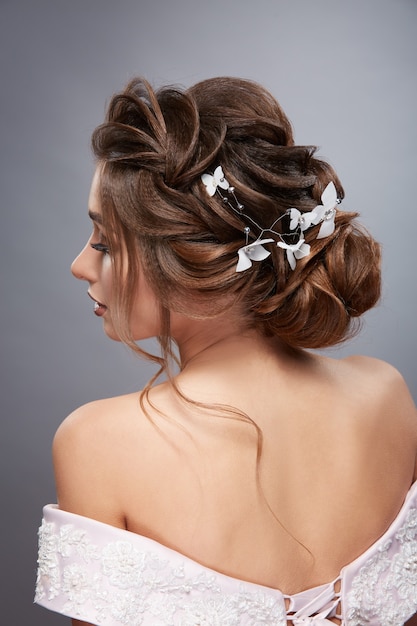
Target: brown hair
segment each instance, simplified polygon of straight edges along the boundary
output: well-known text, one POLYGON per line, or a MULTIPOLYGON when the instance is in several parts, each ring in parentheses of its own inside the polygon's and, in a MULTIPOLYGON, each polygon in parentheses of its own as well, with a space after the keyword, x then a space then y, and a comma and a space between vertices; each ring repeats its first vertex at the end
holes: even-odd
POLYGON ((266 228, 292 206, 306 213, 321 203, 321 194, 330 181, 334 182, 340 199, 344 194, 340 181, 331 166, 315 156, 316 147, 294 145, 291 125, 278 103, 265 89, 252 81, 223 77, 203 81, 187 90, 167 86, 156 91, 143 79, 132 79, 123 92, 112 97, 105 122, 94 131, 92 140, 94 152, 102 167, 100 187, 103 216, 111 250, 123 243, 127 251, 128 277, 123 281, 120 255, 115 254, 116 309, 118 329, 121 339, 134 346, 128 324, 137 282, 139 262, 143 265, 146 277, 160 302, 162 327, 161 340, 165 357, 169 354, 169 309, 193 316, 216 316, 232 302, 239 303, 245 324, 268 336, 276 336, 295 348, 322 348, 343 341, 356 330, 355 320, 378 301, 380 293, 380 252, 378 244, 354 220, 357 214, 337 210, 334 233, 325 239, 316 239, 318 226, 306 231, 306 240, 311 246, 311 254, 298 261, 295 271, 291 270, 282 249, 271 245, 268 259, 241 273, 236 273, 237 251, 244 243, 244 221, 224 204, 217 194, 209 198, 200 176, 220 165, 247 213, 266 228))

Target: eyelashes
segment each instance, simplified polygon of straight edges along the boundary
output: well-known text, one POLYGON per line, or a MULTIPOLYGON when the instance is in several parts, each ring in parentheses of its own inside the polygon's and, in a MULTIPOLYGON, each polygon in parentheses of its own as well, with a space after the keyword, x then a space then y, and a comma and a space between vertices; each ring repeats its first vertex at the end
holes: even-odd
POLYGON ((107 245, 97 242, 99 243, 92 243, 90 244, 93 249, 104 254, 109 254, 109 248, 107 245))

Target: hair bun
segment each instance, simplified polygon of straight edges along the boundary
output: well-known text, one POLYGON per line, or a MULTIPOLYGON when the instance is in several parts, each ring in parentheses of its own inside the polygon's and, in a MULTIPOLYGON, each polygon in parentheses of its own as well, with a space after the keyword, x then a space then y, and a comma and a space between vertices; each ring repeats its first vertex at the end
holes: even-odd
POLYGON ((356 214, 342 212, 338 215, 336 229, 332 239, 323 246, 318 245, 304 265, 289 279, 281 292, 264 301, 256 310, 257 324, 264 325, 268 334, 277 335, 292 346, 302 348, 325 348, 341 342, 355 335, 360 326, 354 321, 377 303, 380 297, 380 246, 362 227, 353 220, 356 214))

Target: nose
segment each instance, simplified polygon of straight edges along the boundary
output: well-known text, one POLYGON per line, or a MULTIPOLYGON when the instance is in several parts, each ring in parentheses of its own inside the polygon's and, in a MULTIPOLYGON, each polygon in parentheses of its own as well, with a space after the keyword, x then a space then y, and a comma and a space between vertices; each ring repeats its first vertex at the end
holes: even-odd
POLYGON ((88 257, 91 250, 88 242, 86 245, 74 260, 71 265, 71 271, 74 277, 80 280, 91 281, 91 264, 88 263, 88 257))

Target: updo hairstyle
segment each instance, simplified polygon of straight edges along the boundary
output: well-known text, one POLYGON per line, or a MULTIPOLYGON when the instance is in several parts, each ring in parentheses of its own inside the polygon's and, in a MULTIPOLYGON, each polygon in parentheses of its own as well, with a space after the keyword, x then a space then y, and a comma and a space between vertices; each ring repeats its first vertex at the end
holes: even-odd
MULTIPOLYGON (((264 88, 252 81, 223 77, 202 81, 187 90, 167 86, 156 91, 143 79, 132 79, 123 92, 114 96, 109 105, 106 121, 94 131, 92 139, 93 150, 101 168, 100 191, 104 223, 114 259, 116 320, 121 339, 131 344, 128 322, 138 280, 138 262, 143 266, 146 278, 161 305, 162 335, 169 336, 169 311, 174 310, 192 317, 215 317, 233 304, 239 307, 245 325, 267 336, 277 337, 295 348, 321 348, 341 342, 356 330, 355 320, 378 301, 380 293, 380 252, 378 244, 353 221, 358 214, 337 210, 334 233, 325 239, 316 239, 319 225, 304 232, 305 240, 311 247, 310 255, 298 260, 295 270, 291 270, 284 251, 273 243, 268 245, 271 256, 243 272, 236 272, 237 252, 245 243, 245 221, 223 203, 218 194, 210 197, 200 178, 203 173, 212 173, 219 164, 247 213, 266 229, 292 206, 306 213, 321 203, 321 193, 332 180, 341 200, 344 194, 340 181, 330 165, 314 156, 316 147, 294 145, 291 125, 278 103, 264 88), (128 274, 123 281, 120 248, 122 244, 127 252, 128 274)), ((288 231, 285 217, 281 222, 283 233, 288 231)))

